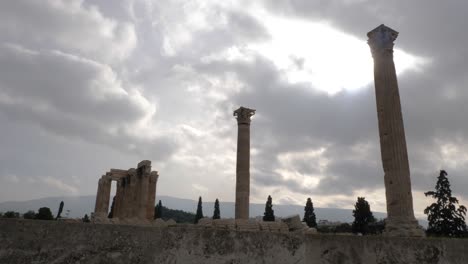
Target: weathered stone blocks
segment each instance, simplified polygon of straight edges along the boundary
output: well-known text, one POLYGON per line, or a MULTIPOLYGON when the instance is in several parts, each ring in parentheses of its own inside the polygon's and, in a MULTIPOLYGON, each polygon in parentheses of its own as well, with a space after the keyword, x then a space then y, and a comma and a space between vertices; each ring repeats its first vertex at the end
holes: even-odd
POLYGON ((283 222, 286 223, 289 229, 289 231, 294 231, 303 230, 306 228, 302 222, 299 215, 292 215, 294 216, 289 216, 282 219, 283 222))
POLYGON ((113 210, 113 219, 118 219, 119 222, 125 224, 150 224, 154 216, 154 209, 156 190, 156 185, 158 178, 158 173, 155 171, 151 171, 151 162, 147 160, 139 162, 137 168, 133 168, 126 170, 116 169, 112 169, 100 178, 98 185, 98 189, 96 198, 95 211, 91 220, 96 223, 113 223, 109 220, 106 220, 108 215, 111 185, 112 181, 117 181, 117 187, 113 210))

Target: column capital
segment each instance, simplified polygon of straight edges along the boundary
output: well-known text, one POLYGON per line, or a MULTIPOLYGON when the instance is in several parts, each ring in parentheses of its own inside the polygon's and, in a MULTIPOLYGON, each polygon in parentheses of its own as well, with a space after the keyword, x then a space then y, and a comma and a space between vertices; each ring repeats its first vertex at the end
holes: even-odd
POLYGON ((371 31, 367 33, 368 39, 368 45, 370 46, 373 57, 377 55, 382 55, 387 53, 393 54, 393 50, 394 42, 398 36, 398 32, 382 24, 371 31))
POLYGON ((241 107, 233 112, 233 116, 235 116, 238 122, 238 124, 250 124, 251 120, 251 116, 253 116, 254 115, 256 110, 255 109, 251 109, 244 107, 241 106, 241 107))

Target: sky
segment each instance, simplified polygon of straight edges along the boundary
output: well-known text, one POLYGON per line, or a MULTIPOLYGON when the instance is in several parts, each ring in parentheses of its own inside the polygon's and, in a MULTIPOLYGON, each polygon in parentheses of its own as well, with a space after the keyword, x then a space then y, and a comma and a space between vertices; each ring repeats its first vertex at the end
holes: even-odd
POLYGON ((382 23, 400 32, 394 52, 410 163, 415 213, 420 218, 425 207, 433 202, 422 193, 433 189, 440 169, 446 170, 455 196, 466 206, 468 201, 468 131, 468 88, 468 55, 467 18, 468 2, 427 0, 407 1, 333 0, 231 0, 136 0, 118 1, 96 0, 17 0, 0 2, 0 201, 25 200, 51 196, 96 194, 98 178, 111 168, 129 169, 146 158, 160 174, 156 194, 194 199, 234 201, 237 124, 232 112, 240 106, 256 109, 251 125, 251 202, 265 202, 268 195, 278 204, 305 204, 307 197, 311 197, 316 207, 352 208, 358 196, 365 196, 374 211, 385 212, 385 194, 379 143, 373 79, 373 64, 366 33, 382 23))

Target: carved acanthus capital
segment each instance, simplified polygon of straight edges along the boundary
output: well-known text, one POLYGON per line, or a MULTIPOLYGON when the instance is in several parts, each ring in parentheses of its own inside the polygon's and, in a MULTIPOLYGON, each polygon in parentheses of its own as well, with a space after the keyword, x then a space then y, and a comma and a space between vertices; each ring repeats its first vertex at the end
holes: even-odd
POLYGON ((367 33, 368 39, 368 45, 370 46, 373 57, 388 53, 391 54, 393 53, 394 42, 398 36, 398 32, 382 24, 376 28, 371 31, 367 33))
POLYGON ((251 116, 253 116, 254 115, 256 110, 247 108, 241 106, 241 107, 233 112, 233 116, 235 116, 238 122, 238 124, 250 124, 251 120, 251 116))

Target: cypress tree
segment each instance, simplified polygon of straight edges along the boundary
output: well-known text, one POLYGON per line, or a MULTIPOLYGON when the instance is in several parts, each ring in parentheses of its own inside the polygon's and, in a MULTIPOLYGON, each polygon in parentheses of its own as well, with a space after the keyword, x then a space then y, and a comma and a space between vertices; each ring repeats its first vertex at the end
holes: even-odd
POLYGON ((213 219, 220 219, 220 215, 219 202, 217 198, 215 201, 214 208, 213 219))
POLYGON ((303 222, 305 222, 309 227, 313 228, 317 227, 316 218, 314 211, 313 202, 312 204, 311 198, 308 198, 304 210, 305 211, 304 214, 303 222))
POLYGON ((369 227, 369 223, 375 222, 375 219, 370 209, 370 207, 368 203, 365 199, 364 197, 358 197, 358 199, 355 205, 355 210, 353 210, 353 215, 355 219, 352 225, 352 229, 354 233, 358 233, 367 234, 369 230, 368 225, 369 227))
POLYGON ((56 217, 56 221, 58 218, 61 218, 61 214, 63 210, 64 204, 64 203, 62 200, 59 206, 59 209, 56 217))
POLYGON ((425 196, 430 196, 437 199, 437 203, 433 203, 424 210, 424 213, 428 215, 429 224, 428 225, 427 233, 431 235, 450 236, 463 236, 467 231, 465 220, 465 217, 467 209, 461 204, 457 210, 455 205, 458 204, 458 199, 452 196, 449 180, 448 180, 446 171, 441 170, 434 191, 425 192, 425 196))
POLYGON ((85 215, 82 219, 83 222, 85 223, 89 223, 90 221, 89 217, 86 213, 85 215))
POLYGON ((155 207, 155 210, 154 219, 161 218, 162 218, 163 214, 163 208, 161 200, 160 199, 158 203, 155 207))
POLYGON ((275 221, 274 210, 272 208, 272 199, 270 195, 269 195, 266 203, 265 210, 264 214, 263 221, 275 221))
POLYGON ((203 216, 202 207, 202 199, 200 195, 197 207, 197 209, 194 224, 198 223, 199 220, 205 216, 203 216))

